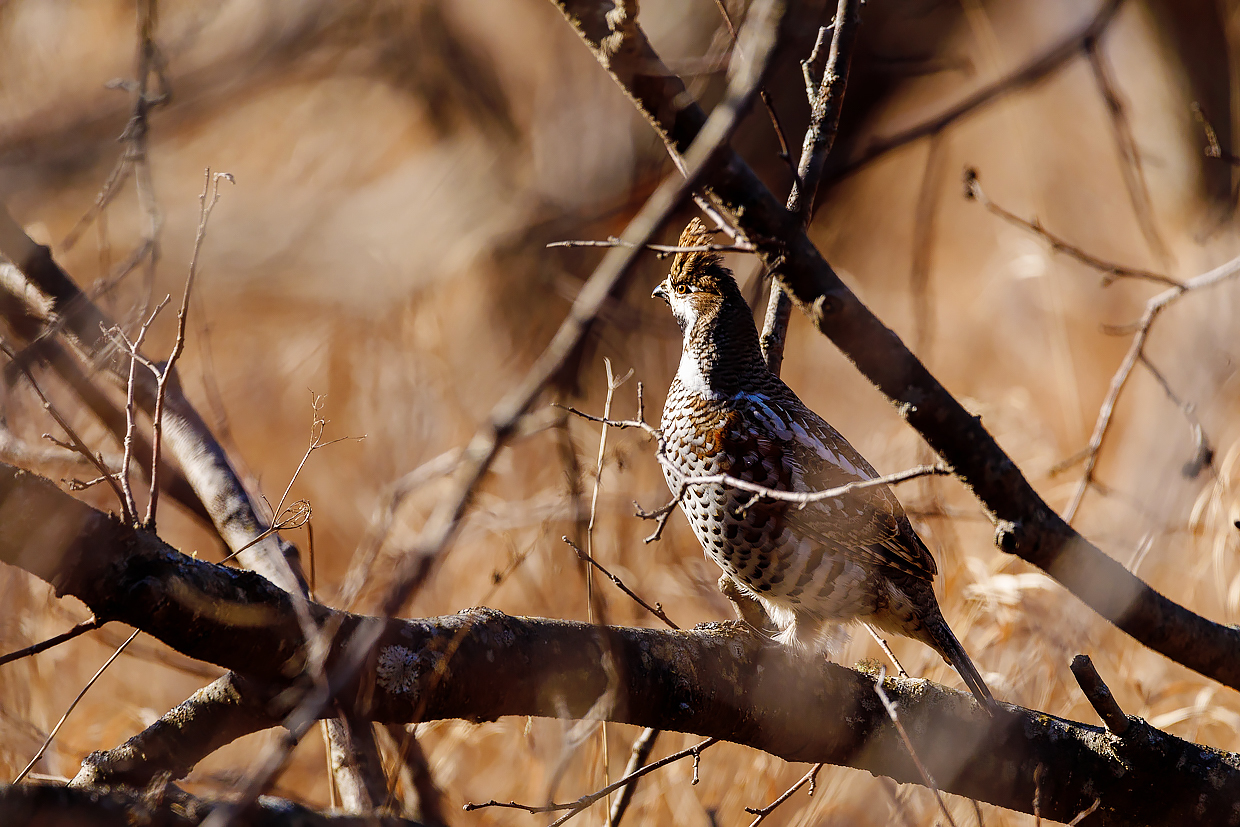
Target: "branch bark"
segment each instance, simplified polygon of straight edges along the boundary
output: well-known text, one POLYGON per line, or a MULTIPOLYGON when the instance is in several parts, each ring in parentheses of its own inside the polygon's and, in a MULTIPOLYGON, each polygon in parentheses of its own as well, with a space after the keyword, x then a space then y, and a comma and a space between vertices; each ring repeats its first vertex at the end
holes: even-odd
MULTIPOLYGON (((342 655, 359 625, 378 630, 375 654, 353 681, 332 687, 336 706, 362 719, 401 723, 454 717, 483 722, 507 715, 586 715, 604 691, 616 693, 608 720, 717 737, 761 749, 790 761, 827 762, 863 769, 916 784, 921 778, 874 691, 874 676, 793 654, 736 623, 706 624, 688 632, 592 626, 575 622, 512 617, 480 608, 441 618, 410 620, 354 616, 312 603, 308 611, 331 636, 330 664, 342 655)), ((1133 718, 1123 736, 1011 705, 993 719, 966 694, 924 681, 891 677, 883 682, 922 760, 944 790, 1028 813, 1033 809, 1036 767, 1044 765, 1039 802, 1041 815, 1066 821, 1101 798, 1096 824, 1236 823, 1232 805, 1240 796, 1240 756, 1181 741, 1133 718)), ((135 625, 188 655, 215 663, 273 688, 298 686, 309 648, 290 596, 257 575, 187 558, 144 531, 120 524, 27 472, 0 465, 0 560, 25 569, 84 601, 98 616, 135 625)))
MULTIPOLYGON (((1153 650, 1233 688, 1240 688, 1240 630, 1205 619, 1159 594, 1071 528, 1041 498, 985 428, 926 369, 901 340, 850 291, 806 236, 798 217, 786 210, 735 152, 728 151, 705 182, 718 206, 758 248, 758 253, 802 311, 887 398, 980 500, 996 527, 997 546, 1045 570, 1108 621, 1153 650)), ((593 0, 553 0, 580 36, 674 153, 689 145, 705 117, 680 80, 661 61, 635 23, 629 49, 618 54, 605 46, 612 34, 602 4, 593 0)), ((1081 37, 1106 24, 1120 3, 1111 0, 1085 30, 1062 47, 1073 51, 1081 48, 1081 37)), ((1046 58, 1022 71, 1020 78, 1030 80, 1044 76, 1046 58)))
MULTIPOLYGON (((201 799, 171 788, 153 791, 112 790, 103 791, 37 784, 0 786, 0 823, 9 825, 70 825, 77 827, 131 827, 136 824, 158 827, 193 827, 200 824, 220 803, 201 799)), ((267 799, 246 816, 234 822, 238 827, 419 827, 419 822, 388 816, 324 815, 287 800, 267 799)))

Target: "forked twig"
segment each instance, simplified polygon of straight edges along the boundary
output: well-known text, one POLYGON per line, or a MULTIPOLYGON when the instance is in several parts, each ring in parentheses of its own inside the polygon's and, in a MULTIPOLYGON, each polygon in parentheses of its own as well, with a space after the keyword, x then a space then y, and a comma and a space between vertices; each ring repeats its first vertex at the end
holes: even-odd
POLYGON ((634 780, 672 763, 693 756, 695 763, 695 784, 697 773, 697 765, 702 751, 719 742, 719 738, 712 737, 704 740, 695 745, 648 764, 604 787, 594 792, 584 795, 574 802, 567 804, 551 804, 540 807, 533 805, 522 805, 514 802, 504 803, 493 801, 480 804, 465 804, 464 809, 469 811, 486 807, 503 807, 520 809, 535 813, 568 810, 565 814, 551 823, 548 827, 559 827, 571 818, 616 790, 634 780))
MULTIPOLYGON (((799 215, 802 227, 808 226, 827 157, 837 136, 856 33, 860 23, 860 0, 838 0, 832 26, 820 28, 811 54, 801 65, 811 112, 810 122, 804 136, 802 150, 786 205, 789 211, 799 215), (828 28, 833 33, 826 56, 820 57, 828 28)), ((760 336, 761 349, 768 369, 779 375, 791 312, 791 299, 778 281, 772 281, 767 310, 760 336)))
POLYGON ((817 775, 825 765, 822 763, 815 763, 807 773, 767 806, 760 808, 745 807, 745 812, 758 816, 750 823, 749 827, 756 827, 768 817, 775 809, 781 805, 803 786, 810 784, 810 795, 812 796, 817 775))
POLYGON ((1089 487, 1095 484, 1094 473, 1099 453, 1110 426, 1116 403, 1135 366, 1142 358, 1151 327, 1162 312, 1186 294, 1196 290, 1217 285, 1240 274, 1240 258, 1236 258, 1216 268, 1160 293, 1149 300, 1136 328, 1129 349, 1112 379, 1110 386, 1101 406, 1084 458, 1085 466, 1081 480, 1063 516, 1066 522, 1072 522, 1089 487))
POLYGON ((159 473, 163 428, 162 422, 169 379, 174 375, 175 364, 184 349, 187 317, 192 288, 197 274, 199 257, 205 235, 208 220, 220 197, 219 185, 222 179, 235 184, 235 178, 230 173, 218 173, 213 176, 209 167, 205 171, 204 189, 200 195, 200 215, 178 318, 175 342, 168 359, 156 375, 157 387, 153 415, 152 452, 148 509, 143 524, 149 531, 154 531, 156 524, 156 512, 159 494, 159 473))

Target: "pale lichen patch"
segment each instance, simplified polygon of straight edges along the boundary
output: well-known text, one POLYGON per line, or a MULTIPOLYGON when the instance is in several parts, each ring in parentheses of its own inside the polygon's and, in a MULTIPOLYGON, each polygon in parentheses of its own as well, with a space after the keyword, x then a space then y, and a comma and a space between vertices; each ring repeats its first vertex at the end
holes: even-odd
POLYGON ((390 694, 395 695, 407 694, 415 688, 419 673, 418 656, 414 651, 398 645, 382 647, 378 655, 376 670, 376 677, 378 685, 390 694))

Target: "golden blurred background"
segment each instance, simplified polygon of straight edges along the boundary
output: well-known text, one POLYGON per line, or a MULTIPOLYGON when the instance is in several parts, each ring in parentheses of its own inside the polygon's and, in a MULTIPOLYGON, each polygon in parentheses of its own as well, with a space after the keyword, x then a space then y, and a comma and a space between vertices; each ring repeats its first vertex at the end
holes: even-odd
MULTIPOLYGON (((113 317, 129 320, 148 297, 180 296, 197 227, 204 168, 233 174, 207 230, 181 371, 187 392, 245 474, 252 491, 278 501, 307 447, 313 395, 325 394, 326 437, 365 436, 315 452, 291 490, 313 506, 316 596, 330 604, 396 478, 464 441, 540 352, 603 251, 546 249, 547 242, 616 235, 671 167, 665 149, 551 4, 540 0, 201 0, 160 6, 155 33, 172 97, 149 115, 149 163, 154 205, 142 203, 133 180, 70 248, 64 243, 120 158, 133 97, 113 80, 134 77, 138 17, 132 0, 10 0, 0 3, 0 189, 16 217, 85 288, 100 283, 142 243, 153 208, 161 219, 156 267, 139 266, 101 300, 113 317)), ((1131 331, 1158 284, 1103 276, 963 197, 962 170, 974 166, 993 201, 1104 259, 1186 280, 1237 255, 1235 166, 1209 156, 1196 102, 1227 155, 1233 146, 1240 5, 1232 0, 1129 0, 1098 39, 1123 115, 1115 118, 1084 50, 1074 46, 1052 72, 925 137, 850 170, 874 140, 927 120, 1061 44, 1101 7, 1064 0, 869 0, 835 150, 810 234, 844 279, 986 425, 1054 508, 1068 506, 1082 467, 1055 468, 1084 448, 1131 331)), ((1146 353, 1192 417, 1139 365, 1120 400, 1075 526, 1157 589, 1206 617, 1233 624, 1240 614, 1238 543, 1240 288, 1228 282, 1177 301, 1154 326, 1146 353), (1199 421, 1214 461, 1196 469, 1193 421, 1199 421)), ((1120 635, 1047 576, 994 548, 990 521, 954 479, 908 482, 897 491, 940 562, 943 611, 999 698, 1077 720, 1096 722, 1066 666, 1074 653, 1090 653, 1123 709, 1189 740, 1240 751, 1240 697, 1120 635)), ((599 427, 577 420, 524 439, 502 454, 451 551, 405 612, 438 615, 485 603, 508 613, 586 619, 585 573, 560 535, 577 533, 594 487, 599 427)), ((538 815, 458 808, 467 801, 546 799, 558 765, 571 758, 553 793, 570 800, 620 774, 636 729, 608 726, 609 770, 596 735, 574 740, 571 721, 508 719, 493 723, 435 722, 417 727, 453 824, 540 823, 538 815)), ((732 616, 709 564, 679 514, 656 544, 632 507, 662 505, 668 494, 644 437, 610 431, 592 541, 597 558, 682 626, 732 616)), ((217 674, 142 636, 81 703, 36 770, 71 777, 85 753, 118 745, 217 674)), ((615 415, 632 416, 638 380, 653 418, 678 361, 679 333, 663 306, 646 298, 668 264, 650 255, 604 319, 579 364, 555 394, 598 414, 605 400, 604 358, 635 377, 615 393, 615 415)), ((783 378, 886 474, 929 459, 921 439, 823 337, 794 317, 783 378)), ((742 825, 806 769, 726 744, 703 755, 698 786, 683 762, 643 780, 628 818, 633 824, 742 825)), ((127 631, 110 628, 0 669, 0 774, 14 775, 127 631)), ((932 824, 939 815, 930 791, 828 766, 812 799, 799 792, 767 824, 932 824)), ((645 2, 639 19, 659 53, 708 107, 722 94, 730 40, 712 0, 645 2)), ((20 571, 0 569, 0 650, 10 651, 68 628, 86 611, 20 571)), ((25 385, 3 389, 3 456, 53 477, 87 476, 40 439, 52 426, 25 385)), ((835 5, 797 3, 796 29, 767 85, 794 152, 808 116, 798 67, 835 5)), ((328 806, 327 766, 316 730, 299 748, 274 792, 319 807, 328 806)), ((782 199, 790 184, 767 113, 756 107, 734 144, 782 199)), ((255 734, 220 751, 193 771, 186 786, 201 793, 230 790, 269 733, 255 734)), ((160 535, 186 552, 220 560, 218 540, 166 505, 160 535)), ((382 551, 389 561, 404 550, 441 492, 433 482, 414 493, 382 551)), ((959 687, 958 676, 923 645, 892 641, 909 672, 959 687)), ((119 450, 50 374, 44 383, 99 450, 119 450)), ((603 580, 595 580, 611 623, 658 623, 603 580)), ((754 259, 728 258, 761 313, 765 284, 754 259)), ((176 329, 171 311, 153 326, 147 353, 167 354, 176 329)), ((882 656, 868 636, 854 635, 842 662, 882 656)), ((1027 825, 1034 819, 982 805, 986 825, 1027 825)), ((666 734, 654 757, 688 746, 692 736, 666 734)), ((976 823, 969 801, 948 797, 958 823, 976 823)), ((664 230, 670 244, 690 212, 664 230)), ((110 508, 106 491, 80 495, 110 508)))

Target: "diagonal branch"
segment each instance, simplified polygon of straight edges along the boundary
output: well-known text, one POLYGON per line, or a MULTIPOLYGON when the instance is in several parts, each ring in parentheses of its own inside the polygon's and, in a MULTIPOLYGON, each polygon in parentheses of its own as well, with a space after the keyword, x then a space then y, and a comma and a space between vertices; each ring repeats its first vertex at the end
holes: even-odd
MULTIPOLYGON (((870 311, 842 281, 808 239, 797 217, 786 211, 738 154, 728 151, 706 182, 715 203, 758 248, 760 259, 771 269, 816 329, 828 337, 887 398, 982 502, 996 528, 996 544, 1047 572, 1108 621, 1148 647, 1230 687, 1240 688, 1240 630, 1202 618, 1158 593, 1071 528, 1049 507, 985 428, 926 369, 901 340, 870 311)), ((591 0, 554 0, 562 13, 667 144, 677 151, 691 141, 705 116, 688 95, 682 82, 667 69, 637 27, 628 37, 639 39, 619 54, 607 46, 613 36, 601 3, 591 0)), ((1090 24, 1059 47, 1069 57, 1081 50, 1084 37, 1097 35, 1115 14, 1121 0, 1110 0, 1090 24)), ((1038 80, 1066 59, 1053 54, 1032 64, 1016 76, 1022 84, 1038 80)))

